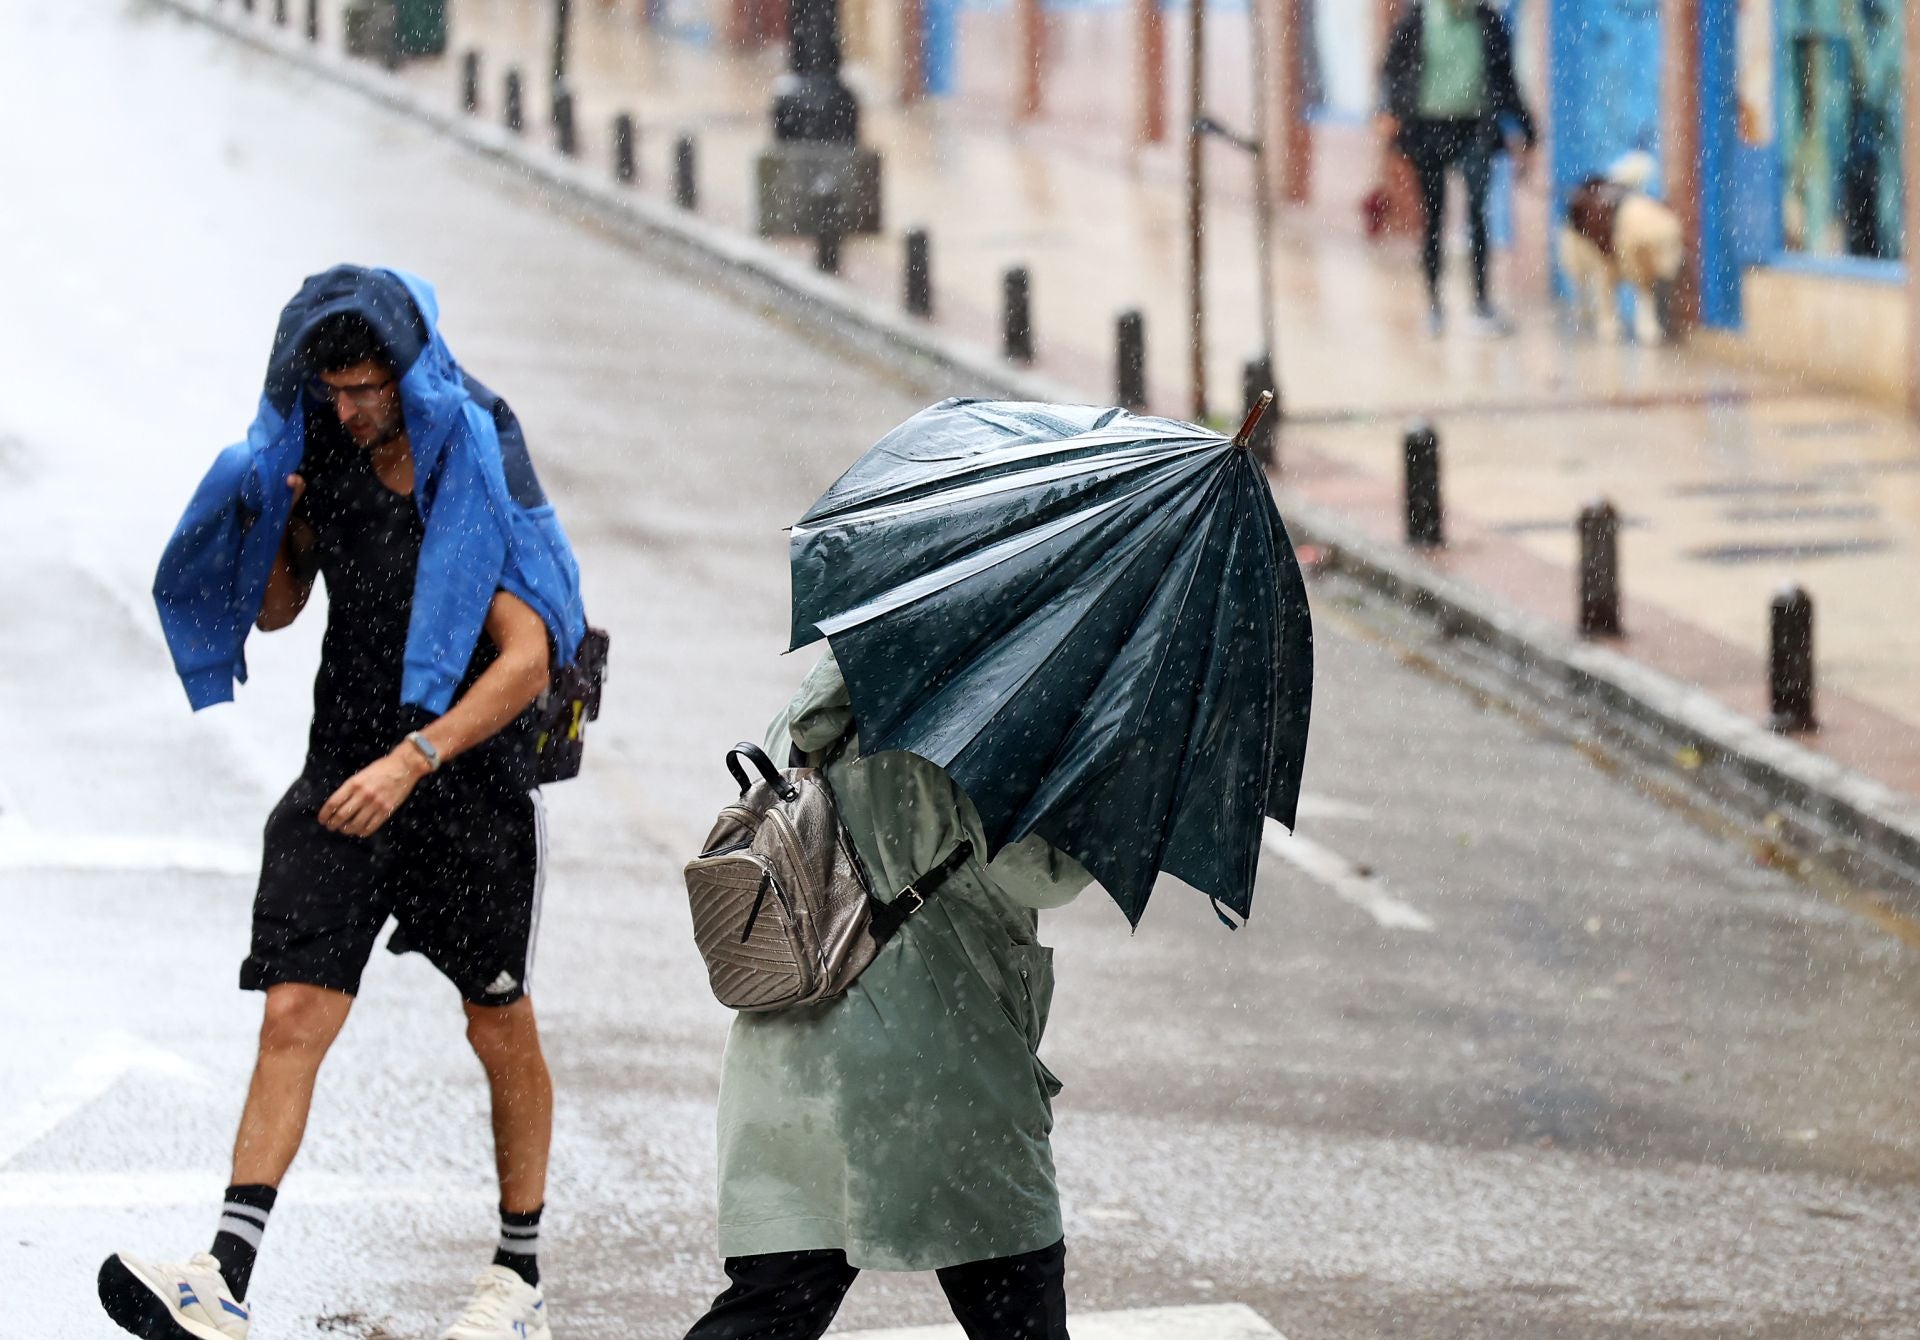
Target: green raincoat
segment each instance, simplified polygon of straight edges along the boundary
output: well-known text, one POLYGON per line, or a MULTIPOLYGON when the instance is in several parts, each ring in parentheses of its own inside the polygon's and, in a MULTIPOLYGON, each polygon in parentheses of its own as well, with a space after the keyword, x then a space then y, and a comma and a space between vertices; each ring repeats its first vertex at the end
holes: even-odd
MULTIPOLYGON (((720 1250, 725 1257, 815 1249, 841 1249, 856 1268, 926 1270, 1038 1250, 1063 1237, 1049 1138, 1052 1099, 1060 1084, 1037 1057, 1052 990, 1051 951, 1036 942, 1037 909, 1063 905, 1092 880, 1079 864, 1035 837, 1007 847, 988 865, 977 855, 956 870, 839 1000, 804 1009, 737 1016, 725 1052, 718 1116, 720 1250)), ((939 768, 902 751, 860 760, 856 739, 828 770, 841 812, 883 900, 938 863, 963 836, 982 854, 987 849, 973 806, 939 768)), ((851 725, 848 690, 830 652, 768 731, 767 751, 784 763, 789 740, 812 753, 831 747, 851 725)))

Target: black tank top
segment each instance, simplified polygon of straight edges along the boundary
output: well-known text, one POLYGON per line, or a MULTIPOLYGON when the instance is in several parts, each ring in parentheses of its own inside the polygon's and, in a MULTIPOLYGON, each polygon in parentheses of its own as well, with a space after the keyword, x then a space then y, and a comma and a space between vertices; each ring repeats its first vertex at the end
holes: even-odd
MULTIPOLYGON (((303 470, 308 485, 295 513, 311 526, 316 538, 315 558, 328 595, 328 614, 315 686, 307 765, 308 776, 340 781, 393 749, 409 733, 434 719, 424 709, 400 703, 405 648, 424 527, 412 495, 395 493, 379 480, 368 455, 335 426, 310 425, 303 470)), ((478 780, 484 777, 524 791, 534 785, 532 711, 448 765, 447 771, 478 780)), ((498 656, 491 640, 482 634, 455 695, 455 702, 498 656)))

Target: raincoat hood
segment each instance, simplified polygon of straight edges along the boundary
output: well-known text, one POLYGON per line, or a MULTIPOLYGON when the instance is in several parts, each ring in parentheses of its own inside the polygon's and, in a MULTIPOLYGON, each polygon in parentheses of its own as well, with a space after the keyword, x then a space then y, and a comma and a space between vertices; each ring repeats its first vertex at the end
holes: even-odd
POLYGON ((585 631, 577 564, 536 476, 517 420, 505 401, 461 369, 438 331, 438 302, 429 283, 404 271, 340 265, 307 279, 281 313, 256 414, 244 441, 221 451, 189 503, 161 559, 153 591, 174 663, 194 709, 232 699, 234 681, 245 682, 244 643, 258 612, 293 501, 285 478, 302 468, 306 445, 303 345, 321 321, 346 311, 363 317, 386 346, 396 376, 415 472, 414 498, 425 525, 406 648, 401 700, 437 714, 446 710, 476 646, 491 597, 503 589, 523 599, 547 625, 556 666, 570 663, 585 631))

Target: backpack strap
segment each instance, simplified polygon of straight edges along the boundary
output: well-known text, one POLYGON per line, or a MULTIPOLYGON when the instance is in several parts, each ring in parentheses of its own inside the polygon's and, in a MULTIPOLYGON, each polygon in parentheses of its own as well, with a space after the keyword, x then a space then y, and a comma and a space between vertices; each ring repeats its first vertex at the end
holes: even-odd
POLYGON ((884 945, 972 855, 974 850, 969 840, 962 838, 939 864, 910 883, 887 904, 873 900, 870 906, 870 929, 877 943, 884 945))
POLYGON ((726 753, 726 765, 740 787, 740 794, 744 797, 751 787, 752 779, 741 766, 740 760, 744 758, 753 766, 784 801, 791 801, 797 798, 798 792, 760 747, 750 742, 741 741, 726 753))

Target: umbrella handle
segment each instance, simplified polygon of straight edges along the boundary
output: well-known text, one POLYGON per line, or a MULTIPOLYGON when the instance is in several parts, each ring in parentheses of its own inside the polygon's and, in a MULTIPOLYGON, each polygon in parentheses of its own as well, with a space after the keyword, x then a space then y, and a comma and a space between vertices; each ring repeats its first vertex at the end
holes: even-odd
POLYGON ((777 767, 764 751, 754 744, 742 741, 736 744, 726 755, 726 766, 739 784, 742 797, 750 790, 752 783, 747 773, 740 765, 740 759, 744 757, 757 769, 782 800, 790 802, 798 797, 798 791, 777 767))
POLYGON ((1233 446, 1244 448, 1250 445, 1252 435, 1261 419, 1276 398, 1272 390, 1263 390, 1249 411, 1241 427, 1233 440, 1233 446))

